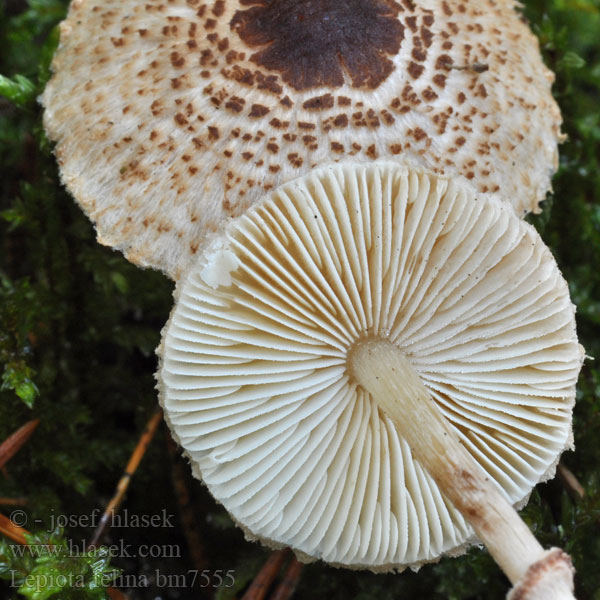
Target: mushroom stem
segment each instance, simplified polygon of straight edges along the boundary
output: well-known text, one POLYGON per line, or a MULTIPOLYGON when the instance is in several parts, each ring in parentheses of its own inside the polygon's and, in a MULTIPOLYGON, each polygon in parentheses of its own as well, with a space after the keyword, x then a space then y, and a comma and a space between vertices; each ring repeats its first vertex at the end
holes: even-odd
POLYGON ((433 478, 443 492, 471 525, 494 559, 515 587, 509 597, 532 600, 537 598, 573 599, 573 570, 568 556, 558 549, 545 551, 488 474, 481 468, 462 444, 455 432, 436 406, 429 393, 402 351, 387 341, 372 341, 359 344, 353 349, 349 358, 350 367, 358 383, 370 393, 380 408, 391 420, 399 433, 409 445, 414 456, 433 478), (554 595, 548 596, 549 587, 554 595))

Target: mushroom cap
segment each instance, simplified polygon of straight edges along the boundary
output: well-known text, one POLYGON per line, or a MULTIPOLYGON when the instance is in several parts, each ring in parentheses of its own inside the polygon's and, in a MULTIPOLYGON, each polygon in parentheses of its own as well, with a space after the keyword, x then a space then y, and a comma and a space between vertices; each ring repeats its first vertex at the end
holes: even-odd
POLYGON ((574 308, 565 282, 551 254, 533 227, 519 219, 506 203, 492 196, 476 195, 469 185, 392 163, 330 165, 281 187, 214 236, 177 290, 177 302, 162 336, 158 382, 165 414, 172 431, 187 453, 196 473, 244 530, 270 544, 288 545, 301 554, 337 564, 383 570, 417 565, 466 546, 473 531, 414 458, 408 445, 353 377, 349 355, 361 342, 384 337, 401 349, 464 445, 513 504, 523 501, 537 482, 552 476, 559 454, 572 443, 571 418, 576 382, 584 354, 575 334, 574 308))
POLYGON ((498 192, 511 201, 519 215, 538 210, 556 166, 561 116, 550 92, 553 76, 541 61, 537 39, 522 21, 513 1, 412 0, 281 0, 132 2, 125 0, 72 0, 68 17, 61 26, 61 42, 53 63, 54 75, 42 96, 47 134, 54 141, 63 181, 97 227, 99 242, 118 248, 134 263, 159 268, 176 279, 192 261, 202 235, 219 229, 226 218, 240 215, 266 192, 322 164, 348 159, 365 161, 401 156, 403 163, 445 175, 469 178, 479 192, 498 192))

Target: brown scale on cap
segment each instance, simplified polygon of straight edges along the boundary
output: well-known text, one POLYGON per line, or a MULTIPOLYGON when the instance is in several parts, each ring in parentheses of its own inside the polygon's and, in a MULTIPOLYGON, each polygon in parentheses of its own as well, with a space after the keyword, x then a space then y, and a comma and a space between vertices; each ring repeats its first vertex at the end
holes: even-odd
POLYGON ((399 3, 389 0, 292 0, 257 0, 241 3, 256 5, 236 12, 230 25, 250 48, 267 46, 250 57, 253 62, 269 70, 281 73, 282 80, 298 91, 324 86, 337 88, 344 85, 346 73, 354 87, 376 88, 394 70, 394 64, 387 56, 397 54, 403 38, 404 25, 396 18, 401 8, 399 3))
POLYGON ((61 43, 53 64, 54 75, 44 94, 45 124, 50 138, 56 141, 63 180, 97 227, 100 241, 123 251, 131 261, 158 268, 177 279, 203 243, 204 233, 218 230, 227 218, 241 214, 268 191, 318 165, 352 158, 365 161, 387 157, 449 176, 463 176, 480 192, 500 191, 520 214, 538 210, 556 165, 560 115, 550 93, 552 75, 541 63, 537 41, 514 10, 511 0, 470 3, 458 1, 324 0, 182 0, 135 2, 124 0, 73 0, 67 20, 61 25, 61 43))

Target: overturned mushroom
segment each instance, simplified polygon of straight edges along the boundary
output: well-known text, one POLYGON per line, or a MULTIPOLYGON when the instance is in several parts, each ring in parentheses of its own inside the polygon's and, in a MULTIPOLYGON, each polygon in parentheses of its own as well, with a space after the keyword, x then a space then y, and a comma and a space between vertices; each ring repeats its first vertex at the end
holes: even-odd
POLYGON ((379 0, 283 0, 137 2, 132 0, 73 0, 53 65, 54 75, 42 97, 48 136, 54 140, 64 182, 98 228, 99 241, 122 250, 134 263, 160 268, 176 279, 192 261, 202 235, 217 230, 226 218, 241 214, 267 191, 322 164, 334 161, 400 157, 403 163, 470 180, 479 192, 499 192, 511 201, 519 214, 538 210, 557 164, 560 114, 550 92, 552 76, 542 63, 536 39, 508 1, 433 0, 426 2, 379 0))
POLYGON ((553 598, 543 590, 553 588, 561 599, 571 597, 573 568, 561 550, 544 551, 510 505, 524 503, 534 485, 552 476, 560 453, 572 444, 571 417, 576 381, 582 361, 568 289, 548 249, 531 226, 519 220, 510 207, 494 197, 477 196, 467 184, 388 163, 329 166, 283 186, 212 239, 178 290, 178 301, 162 337, 159 386, 166 417, 198 475, 248 534, 274 546, 289 545, 300 554, 347 566, 386 570, 418 565, 458 551, 474 541, 472 527, 524 598, 553 598))

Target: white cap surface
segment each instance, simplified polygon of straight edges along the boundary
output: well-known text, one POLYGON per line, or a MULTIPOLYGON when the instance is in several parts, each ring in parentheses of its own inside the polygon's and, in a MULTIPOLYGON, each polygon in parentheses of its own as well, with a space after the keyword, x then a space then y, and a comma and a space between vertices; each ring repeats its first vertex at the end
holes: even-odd
POLYGON ((519 219, 509 205, 493 197, 476 195, 467 184, 389 163, 330 165, 283 186, 216 235, 178 290, 178 301, 163 335, 159 381, 162 403, 172 430, 208 488, 245 530, 269 543, 288 545, 302 554, 349 566, 388 569, 430 561, 469 542, 470 528, 412 456, 409 447, 368 395, 354 380, 347 356, 363 340, 386 338, 401 349, 466 448, 514 504, 524 499, 536 483, 550 474, 560 453, 571 443, 571 411, 583 352, 577 341, 573 308, 566 285, 550 253, 533 228, 519 219))
POLYGON ((557 165, 560 114, 550 92, 553 77, 541 60, 537 40, 520 18, 512 1, 412 0, 281 0, 133 2, 129 0, 73 0, 53 65, 54 74, 42 98, 48 135, 54 141, 64 183, 97 226, 100 241, 121 250, 135 263, 160 269, 177 279, 193 258, 205 233, 218 230, 229 216, 238 216, 268 191, 322 164, 350 159, 365 161, 397 157, 402 163, 469 180, 479 192, 497 192, 511 201, 519 215, 538 210, 557 165))

